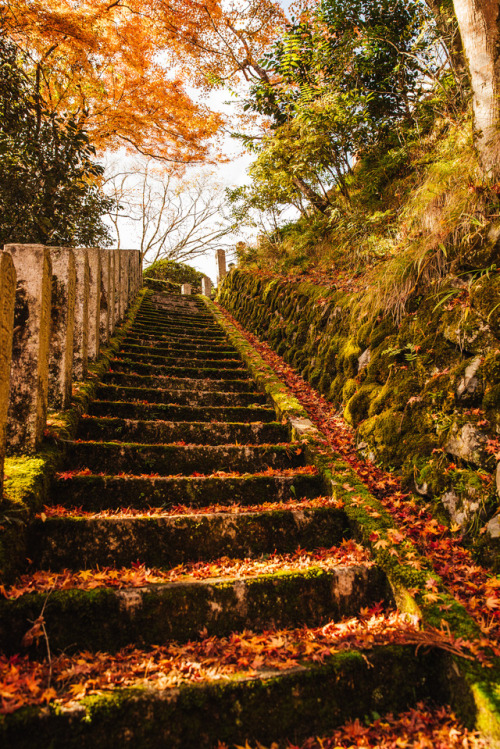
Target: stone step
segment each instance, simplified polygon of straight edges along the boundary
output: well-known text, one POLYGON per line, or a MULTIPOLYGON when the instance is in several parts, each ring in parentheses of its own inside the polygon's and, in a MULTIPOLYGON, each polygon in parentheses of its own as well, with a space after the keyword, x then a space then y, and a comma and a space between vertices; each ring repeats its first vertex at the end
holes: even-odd
MULTIPOLYGON (((189 357, 184 356, 180 357, 174 356, 170 356, 154 353, 154 349, 151 351, 132 351, 129 349, 121 349, 116 353, 116 358, 125 359, 133 362, 137 361, 154 364, 166 367, 189 366, 189 357)), ((197 360, 195 365, 211 369, 218 367, 222 369, 240 369, 244 367, 241 359, 219 359, 211 360, 208 356, 203 359, 202 366, 197 360)))
POLYGON ((139 517, 134 516, 92 517, 78 515, 38 519, 31 526, 29 536, 30 558, 34 566, 55 572, 70 569, 104 567, 127 567, 138 561, 150 567, 165 568, 188 562, 206 561, 224 556, 231 557, 254 557, 264 554, 294 552, 297 548, 312 549, 336 545, 350 535, 345 512, 334 507, 298 507, 292 508, 236 513, 227 512, 139 517))
POLYGON ((136 333, 153 333, 167 336, 173 340, 177 340, 187 342, 191 341, 195 342, 199 341, 202 342, 213 341, 221 343, 223 342, 227 343, 227 336, 222 330, 218 331, 214 331, 209 334, 201 332, 197 333, 192 333, 186 332, 185 328, 180 328, 176 330, 171 329, 168 325, 162 326, 155 326, 154 328, 150 325, 143 324, 135 321, 129 330, 136 333))
MULTIPOLYGON (((142 363, 138 361, 131 362, 126 360, 114 359, 110 363, 110 371, 115 372, 134 372, 135 374, 148 375, 155 377, 166 377, 173 379, 177 377, 179 371, 199 372, 201 368, 192 366, 187 368, 178 367, 174 368, 142 363), (174 370, 174 374, 168 374, 174 370)), ((230 379, 241 380, 250 380, 250 373, 245 369, 238 369, 234 375, 232 370, 225 370, 221 373, 220 369, 213 368, 208 370, 202 370, 206 376, 202 379, 205 381, 212 379, 219 380, 222 376, 227 383, 230 379)), ((180 379, 193 379, 192 375, 190 376, 181 376, 180 379)), ((202 380, 199 377, 195 379, 202 380)))
POLYGON ((67 468, 90 468, 93 473, 103 472, 107 474, 124 472, 135 475, 149 474, 172 475, 188 475, 194 472, 202 474, 211 474, 217 471, 255 473, 271 468, 275 470, 296 468, 304 465, 304 456, 302 451, 296 450, 290 445, 247 445, 243 446, 227 445, 155 445, 135 443, 105 442, 74 442, 67 445, 66 464, 67 468))
POLYGON ((139 345, 160 345, 174 350, 205 351, 213 350, 219 352, 237 353, 235 348, 231 346, 228 342, 215 343, 205 342, 189 343, 191 342, 171 342, 167 336, 158 336, 145 334, 137 334, 129 330, 123 343, 139 343, 139 345))
MULTIPOLYGON (((243 673, 221 677, 217 672, 218 660, 214 661, 214 677, 203 680, 189 679, 187 670, 184 684, 166 689, 161 681, 145 678, 143 669, 127 687, 112 687, 79 700, 73 699, 55 711, 36 707, 19 714, 6 715, 0 726, 0 744, 18 749, 107 749, 111 747, 161 749, 214 749, 220 742, 228 746, 262 743, 266 747, 277 741, 284 747, 289 739, 295 743, 312 735, 323 735, 349 720, 363 719, 373 714, 398 713, 426 700, 445 705, 451 698, 444 676, 448 669, 446 655, 434 649, 416 651, 413 646, 388 645, 365 651, 350 650, 326 657, 322 663, 308 662, 282 670, 272 669, 264 663, 251 674, 243 673)), ((156 674, 162 669, 156 664, 163 654, 145 650, 135 653, 135 662, 154 665, 156 674)), ((83 669, 77 653, 67 666, 83 669)), ((107 667, 104 652, 100 657, 103 673, 107 667)))
MULTIPOLYGON (((152 364, 148 364, 148 373, 152 374, 156 373, 168 376, 173 376, 182 378, 211 379, 241 379, 248 375, 248 371, 244 368, 228 368, 221 366, 219 362, 214 362, 214 367, 186 366, 165 366, 152 364)), ((126 364, 130 369, 135 370, 135 364, 148 363, 135 355, 128 356, 111 360, 111 366, 116 362, 121 362, 126 364)))
POLYGON ((274 409, 267 407, 257 407, 189 406, 162 404, 132 403, 125 401, 105 401, 93 400, 89 406, 89 414, 96 416, 106 416, 120 418, 128 418, 139 420, 193 421, 197 422, 206 421, 225 422, 266 423, 274 421, 276 417, 274 409))
MULTIPOLYGON (((0 639, 4 653, 13 654, 20 650, 23 637, 43 608, 45 625, 52 653, 80 650, 115 652, 130 644, 143 647, 163 643, 168 640, 183 642, 198 638, 201 631, 207 636, 224 636, 240 630, 264 630, 269 627, 320 626, 347 616, 354 616, 363 609, 388 598, 388 585, 384 573, 375 565, 358 564, 327 569, 312 567, 297 571, 287 571, 242 578, 224 577, 122 588, 99 587, 88 590, 74 588, 53 591, 47 599, 47 592, 26 594, 16 599, 0 600, 0 639)), ((39 652, 44 653, 46 642, 39 642, 39 652)))
POLYGON ((250 379, 232 380, 205 380, 189 378, 177 378, 158 375, 134 374, 128 374, 122 371, 110 371, 105 374, 102 379, 102 383, 116 385, 122 387, 147 388, 153 388, 158 387, 162 389, 166 389, 170 388, 175 391, 184 390, 200 391, 204 392, 208 391, 241 392, 248 392, 252 385, 250 379))
POLYGON ((202 361, 206 359, 213 361, 218 360, 241 361, 241 359, 234 350, 225 352, 194 349, 173 349, 168 347, 130 344, 131 343, 123 343, 120 350, 120 353, 142 354, 147 356, 151 356, 176 359, 196 359, 202 361))
POLYGON ((208 317, 203 318, 195 317, 187 318, 189 317, 181 318, 177 316, 153 315, 141 313, 135 317, 135 322, 142 325, 148 325, 153 329, 159 326, 180 331, 185 330, 189 332, 193 331, 197 333, 204 334, 208 331, 217 332, 223 332, 220 326, 208 317))
POLYGON ((102 400, 111 400, 134 401, 152 403, 198 406, 241 406, 264 405, 268 403, 267 395, 257 392, 223 392, 208 390, 175 390, 155 388, 123 387, 116 385, 106 385, 100 384, 96 391, 96 397, 102 400))
POLYGON ((188 422, 174 422, 155 420, 151 421, 113 418, 81 418, 77 434, 79 439, 97 441, 122 440, 126 442, 135 442, 157 444, 178 442, 183 441, 189 444, 207 444, 218 445, 227 443, 250 444, 268 444, 286 442, 289 438, 287 426, 275 422, 264 424, 188 422))
POLYGON ((51 499, 54 504, 69 507, 80 507, 86 511, 96 512, 123 507, 141 509, 171 507, 182 505, 200 508, 216 504, 221 506, 238 504, 253 505, 268 502, 279 502, 320 496, 325 488, 320 476, 299 473, 288 475, 252 475, 229 477, 217 476, 195 477, 170 477, 128 476, 74 475, 67 472, 60 475, 67 477, 54 480, 51 489, 51 499))

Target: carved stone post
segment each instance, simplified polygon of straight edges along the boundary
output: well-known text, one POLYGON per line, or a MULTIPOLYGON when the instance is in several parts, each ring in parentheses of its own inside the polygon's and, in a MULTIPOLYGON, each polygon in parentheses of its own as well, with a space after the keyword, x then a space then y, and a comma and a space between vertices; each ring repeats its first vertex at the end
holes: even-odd
POLYGON ((1 498, 3 487, 4 461, 6 449, 6 429, 9 400, 14 318, 14 310, 16 286, 16 274, 12 257, 7 253, 0 253, 0 496, 1 498))
POLYGON ((115 261, 115 327, 121 322, 123 314, 122 306, 121 285, 121 250, 118 249, 113 250, 115 261))
POLYGON ((184 295, 191 295, 191 293, 192 289, 191 284, 182 284, 181 289, 181 294, 184 295))
POLYGON ((226 254, 224 249, 220 249, 216 251, 216 258, 218 275, 217 280, 217 284, 219 287, 227 275, 226 260, 226 254))
POLYGON ((17 285, 14 315, 14 329, 11 372, 11 391, 7 425, 7 449, 9 453, 32 453, 36 451, 42 438, 46 422, 48 395, 48 374, 52 275, 49 250, 41 245, 31 245, 9 244, 4 249, 12 256, 17 276, 17 285))
POLYGON ((99 334, 100 344, 105 346, 110 336, 110 313, 112 305, 111 298, 111 257, 112 253, 108 250, 102 249, 99 252, 100 256, 101 272, 101 286, 100 309, 99 334))
POLYGON ((58 410, 67 408, 70 404, 73 369, 73 355, 76 283, 75 257, 71 248, 61 247, 49 247, 52 270, 51 327, 49 367, 49 382, 48 401, 50 407, 58 410))
POLYGON ((116 326, 116 307, 115 286, 116 282, 115 277, 115 268, 116 250, 108 250, 110 266, 109 273, 108 309, 109 323, 109 336, 112 336, 116 326))
POLYGON ((99 334, 100 322, 101 300, 101 289, 102 285, 101 276, 101 265, 100 252, 99 248, 87 248, 89 264, 89 305, 88 310, 89 320, 88 343, 88 356, 90 361, 95 361, 99 355, 99 334))
POLYGON ((204 295, 208 297, 210 297, 212 289, 212 284, 211 279, 206 276, 204 276, 201 281, 201 286, 202 292, 201 290, 202 295, 204 295))
POLYGON ((129 297, 130 269, 130 250, 120 250, 120 294, 121 300, 120 304, 121 310, 121 317, 124 318, 126 311, 128 307, 129 297))
POLYGON ((88 311, 89 289, 89 271, 88 254, 86 248, 78 248, 74 250, 76 275, 75 316, 74 339, 74 348, 73 369, 75 378, 81 380, 86 376, 88 363, 88 311))

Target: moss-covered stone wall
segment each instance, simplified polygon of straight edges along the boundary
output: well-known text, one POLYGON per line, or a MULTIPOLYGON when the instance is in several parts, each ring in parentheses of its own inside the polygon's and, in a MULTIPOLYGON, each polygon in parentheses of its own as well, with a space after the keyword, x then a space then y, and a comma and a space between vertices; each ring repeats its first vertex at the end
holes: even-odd
POLYGON ((500 499, 500 272, 449 279, 417 300, 398 324, 393 317, 368 309, 363 293, 348 293, 294 280, 257 275, 249 271, 232 270, 219 293, 219 301, 242 325, 266 341, 334 404, 343 410, 344 417, 356 430, 359 453, 402 474, 407 486, 435 503, 455 526, 460 526, 478 545, 493 564, 500 568, 496 549, 500 535, 500 519, 497 515, 500 499))

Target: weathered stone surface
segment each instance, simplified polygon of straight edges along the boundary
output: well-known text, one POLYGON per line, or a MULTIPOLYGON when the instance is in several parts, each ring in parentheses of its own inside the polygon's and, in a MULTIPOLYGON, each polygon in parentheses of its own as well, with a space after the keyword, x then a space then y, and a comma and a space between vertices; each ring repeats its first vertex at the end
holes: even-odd
POLYGON ((105 345, 109 339, 110 333, 110 311, 114 302, 111 301, 111 253, 109 250, 99 249, 101 270, 101 284, 100 307, 99 332, 99 340, 101 345, 105 345))
POLYGON ((121 318, 122 316, 122 319, 128 307, 129 299, 130 269, 130 250, 120 250, 120 288, 119 286, 121 318))
POLYGON ((108 284, 108 311, 109 333, 110 337, 113 333, 116 326, 116 303, 115 286, 116 282, 115 275, 115 270, 116 250, 108 250, 110 262, 110 266, 108 284))
POLYGON ((477 515, 481 507, 481 503, 478 497, 474 497, 474 492, 470 491, 469 497, 460 496, 453 491, 448 491, 441 497, 441 501, 448 512, 451 522, 455 525, 461 528, 465 528, 477 515))
POLYGON ((499 496, 500 498, 500 461, 497 465, 496 474, 496 483, 497 493, 499 496))
POLYGON ((16 274, 12 257, 7 253, 0 253, 0 498, 2 493, 4 460, 6 448, 6 427, 10 390, 10 376, 12 352, 14 317, 14 310, 16 286, 16 274))
POLYGON ((488 348, 495 346, 495 340, 490 327, 478 314, 471 310, 466 320, 463 319, 461 310, 457 309, 450 313, 450 321, 444 326, 443 331, 444 338, 458 347, 462 350, 479 354, 488 348))
POLYGON ((142 285, 142 265, 141 254, 140 250, 130 250, 131 256, 132 279, 131 290, 131 299, 135 297, 142 285))
POLYGON ((121 250, 117 249, 113 250, 115 267, 115 289, 114 293, 115 297, 115 326, 121 321, 123 313, 122 304, 122 297, 120 291, 121 285, 121 250))
POLYGON ((75 257, 73 251, 66 247, 49 247, 52 267, 51 335, 50 340, 49 375, 49 406, 57 410, 67 408, 71 399, 71 390, 73 370, 73 354, 75 311, 76 280, 75 257))
POLYGON ((500 515, 496 514, 485 526, 486 531, 491 538, 495 539, 500 537, 500 515))
POLYGON ((88 363, 88 330, 89 326, 88 315, 89 293, 89 271, 88 254, 86 248, 77 248, 74 250, 76 277, 75 310, 74 336, 73 359, 73 370, 75 378, 81 380, 86 376, 88 363))
POLYGON ((89 318, 88 341, 88 352, 89 360, 94 361, 98 358, 100 345, 100 326, 101 304, 101 289, 102 285, 101 276, 101 260, 99 248, 88 248, 89 272, 89 301, 88 312, 89 318))
POLYGON ((457 387, 457 394, 458 398, 463 398, 467 395, 475 392, 479 384, 479 380, 476 375, 481 364, 482 358, 483 357, 477 356, 466 369, 463 377, 460 381, 457 387))
POLYGON ((216 250, 217 274, 217 284, 219 287, 227 275, 226 260, 226 252, 222 249, 216 250))
POLYGON ((46 421, 48 397, 48 379, 51 293, 51 266, 49 249, 41 245, 28 245, 12 244, 4 248, 12 257, 16 271, 17 283, 14 318, 14 330, 11 375, 11 390, 7 429, 7 448, 9 453, 31 453, 35 452, 41 440, 46 421))
POLYGON ((202 279, 201 284, 202 291, 200 292, 204 295, 210 297, 212 289, 212 283, 210 279, 206 276, 205 275, 202 279))
POLYGON ((481 465, 484 461, 486 457, 484 450, 487 440, 487 436, 478 429, 472 423, 467 423, 460 428, 455 425, 451 430, 444 447, 447 452, 456 457, 476 465, 481 465))
POLYGON ((190 295, 192 290, 191 284, 186 283, 181 286, 181 294, 184 295, 190 295))
POLYGON ((370 349, 366 349, 361 355, 358 359, 358 372, 360 372, 369 365, 369 364, 371 360, 371 353, 370 349))

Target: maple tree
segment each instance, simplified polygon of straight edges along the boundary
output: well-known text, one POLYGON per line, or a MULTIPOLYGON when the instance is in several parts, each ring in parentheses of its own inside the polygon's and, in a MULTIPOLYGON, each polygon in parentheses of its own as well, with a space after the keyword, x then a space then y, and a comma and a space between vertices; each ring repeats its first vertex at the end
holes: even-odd
POLYGON ((189 87, 196 86, 208 89, 240 74, 248 75, 255 71, 262 50, 282 22, 283 14, 278 3, 267 0, 236 2, 182 0, 176 4, 158 3, 153 0, 85 0, 75 3, 70 0, 8 0, 3 7, 2 19, 6 32, 31 63, 37 79, 38 95, 51 112, 71 112, 90 134, 97 148, 126 146, 145 154, 183 164, 209 158, 211 140, 222 124, 222 117, 204 104, 193 100, 189 87))

